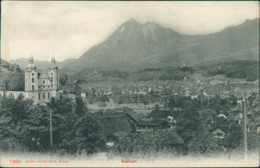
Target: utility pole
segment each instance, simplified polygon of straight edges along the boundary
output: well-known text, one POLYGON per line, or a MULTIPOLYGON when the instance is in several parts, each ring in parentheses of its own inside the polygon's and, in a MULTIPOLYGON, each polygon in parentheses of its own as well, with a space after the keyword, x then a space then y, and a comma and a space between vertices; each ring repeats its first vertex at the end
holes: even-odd
POLYGON ((52 159, 52 148, 53 144, 52 137, 52 106, 50 109, 50 139, 51 153, 51 161, 52 159))
POLYGON ((246 101, 244 97, 242 101, 243 117, 243 126, 244 140, 244 158, 246 162, 247 160, 247 124, 246 120, 247 122, 246 116, 247 118, 246 111, 246 101))

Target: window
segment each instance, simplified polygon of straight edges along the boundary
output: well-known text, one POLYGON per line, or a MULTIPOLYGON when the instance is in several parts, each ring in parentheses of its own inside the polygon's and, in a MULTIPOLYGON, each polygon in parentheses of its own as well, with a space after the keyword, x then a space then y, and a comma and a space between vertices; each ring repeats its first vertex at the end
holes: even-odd
POLYGON ((14 98, 14 96, 11 92, 9 95, 9 98, 14 98))
POLYGON ((34 83, 34 78, 32 78, 32 83, 34 83))
POLYGON ((24 96, 21 92, 18 96, 19 99, 24 99, 24 96))
POLYGON ((45 99, 45 93, 43 93, 43 99, 45 99))
POLYGON ((50 93, 48 93, 48 98, 50 98, 50 93))
POLYGON ((40 100, 40 94, 39 92, 38 97, 40 100))
POLYGON ((218 138, 219 137, 223 137, 223 133, 217 133, 218 138))
POLYGON ((34 85, 32 85, 32 89, 34 92, 34 85))
POLYGON ((51 73, 51 77, 53 74, 54 73, 51 73))
POLYGON ((58 89, 58 85, 57 83, 57 87, 58 89))
POLYGON ((45 80, 43 80, 43 84, 45 84, 45 80))
POLYGON ((32 73, 32 76, 34 76, 34 73, 32 73))
POLYGON ((51 77, 51 81, 53 81, 53 77, 51 77))

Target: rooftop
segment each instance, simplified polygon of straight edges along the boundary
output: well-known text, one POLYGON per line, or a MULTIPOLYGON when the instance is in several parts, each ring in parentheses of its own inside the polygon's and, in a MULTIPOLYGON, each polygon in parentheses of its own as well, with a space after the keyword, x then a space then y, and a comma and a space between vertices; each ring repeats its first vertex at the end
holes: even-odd
POLYGON ((170 111, 166 110, 154 110, 150 113, 149 117, 158 118, 166 118, 170 113, 170 111))

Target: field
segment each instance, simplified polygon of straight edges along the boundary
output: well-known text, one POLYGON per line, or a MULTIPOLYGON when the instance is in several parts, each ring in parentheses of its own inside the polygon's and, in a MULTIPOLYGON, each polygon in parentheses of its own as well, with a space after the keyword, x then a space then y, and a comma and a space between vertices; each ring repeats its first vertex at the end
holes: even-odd
POLYGON ((254 153, 250 153, 247 161, 243 160, 243 156, 236 153, 229 154, 229 156, 226 154, 222 155, 202 156, 179 156, 166 154, 162 154, 158 157, 159 156, 154 156, 147 158, 137 156, 134 158, 124 158, 117 156, 110 160, 109 161, 107 157, 105 152, 90 156, 85 155, 73 156, 62 156, 54 155, 50 159, 50 154, 30 153, 23 153, 1 154, 1 166, 8 167, 12 166, 13 167, 19 166, 20 167, 55 167, 92 167, 100 166, 105 167, 135 167, 146 166, 156 167, 160 166, 167 167, 199 167, 203 166, 212 167, 249 167, 257 167, 259 164, 259 159, 258 154, 254 153), (9 159, 17 159, 23 163, 18 164, 14 164, 10 163, 9 159), (135 160, 137 163, 122 163, 122 159, 127 160, 135 160), (58 163, 43 163, 51 160, 58 163), (141 157, 143 159, 137 159, 141 157))
POLYGON ((119 104, 115 103, 111 98, 110 101, 111 102, 107 103, 107 106, 106 107, 102 107, 98 106, 98 103, 88 104, 88 108, 95 110, 97 110, 104 109, 104 110, 108 109, 112 109, 125 107, 132 108, 135 112, 140 113, 146 114, 151 112, 153 109, 155 105, 155 103, 151 103, 145 106, 143 105, 145 104, 140 103, 137 105, 136 103, 126 104, 119 104))

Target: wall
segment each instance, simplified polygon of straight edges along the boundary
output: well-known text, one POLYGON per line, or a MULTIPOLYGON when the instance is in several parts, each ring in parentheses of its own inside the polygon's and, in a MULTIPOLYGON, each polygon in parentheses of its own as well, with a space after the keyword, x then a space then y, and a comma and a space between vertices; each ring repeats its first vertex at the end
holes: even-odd
POLYGON ((215 138, 219 138, 223 139, 226 135, 226 133, 220 129, 218 128, 210 133, 212 133, 212 134, 215 138), (223 137, 221 137, 217 136, 217 133, 222 133, 223 135, 223 137))

